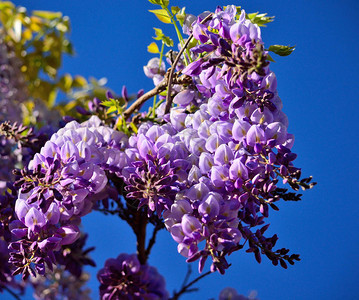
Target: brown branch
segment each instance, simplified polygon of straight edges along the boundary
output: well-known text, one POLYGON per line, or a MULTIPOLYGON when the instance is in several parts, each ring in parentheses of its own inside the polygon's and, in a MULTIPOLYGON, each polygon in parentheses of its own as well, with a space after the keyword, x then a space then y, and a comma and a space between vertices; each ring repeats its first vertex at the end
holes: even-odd
POLYGON ((178 300, 181 295, 185 293, 188 293, 193 291, 197 291, 199 289, 190 289, 190 287, 201 279, 212 273, 213 272, 209 271, 205 273, 193 280, 191 282, 184 286, 183 285, 181 289, 179 292, 175 292, 174 295, 170 300, 178 300))
POLYGON ((135 217, 136 220, 133 228, 135 232, 137 240, 137 255, 141 265, 145 264, 147 260, 145 244, 146 236, 146 228, 148 219, 146 214, 141 210, 138 210, 135 217))
MULTIPOLYGON (((169 70, 173 69, 169 69, 166 74, 164 79, 153 89, 149 91, 136 100, 129 108, 127 108, 123 115, 125 119, 128 119, 130 115, 138 109, 149 99, 165 90, 166 90, 168 84, 166 83, 168 82, 169 70)), ((173 76, 172 74, 172 80, 174 84, 188 84, 192 82, 192 78, 186 75, 185 75, 178 77, 179 73, 177 73, 173 76)))
POLYGON ((19 300, 21 299, 19 295, 18 295, 9 288, 5 286, 2 287, 2 288, 12 295, 15 299, 19 300))
POLYGON ((153 89, 149 91, 140 97, 128 108, 126 110, 124 113, 124 118, 126 119, 137 109, 149 99, 165 90, 167 85, 167 82, 166 77, 162 82, 153 89))
MULTIPOLYGON (((169 75, 168 84, 167 94, 166 101, 165 114, 169 113, 172 103, 171 91, 172 87, 173 76, 175 68, 178 63, 181 56, 185 50, 188 46, 193 37, 193 32, 189 37, 184 45, 178 54, 171 68, 171 71, 169 75)), ((212 13, 210 14, 199 23, 202 24, 206 22, 211 18, 213 14, 212 13)))
POLYGON ((154 246, 156 240, 157 232, 163 228, 165 227, 161 225, 163 224, 162 223, 156 224, 152 234, 152 236, 147 247, 145 254, 147 259, 149 255, 153 246, 154 246))

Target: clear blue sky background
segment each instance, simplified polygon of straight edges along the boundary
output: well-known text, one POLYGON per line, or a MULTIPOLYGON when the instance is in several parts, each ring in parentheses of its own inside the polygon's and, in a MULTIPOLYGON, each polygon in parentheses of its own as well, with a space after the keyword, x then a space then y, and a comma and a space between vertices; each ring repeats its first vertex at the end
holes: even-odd
MULTIPOLYGON (((221 289, 226 286, 235 287, 240 293, 247 294, 251 290, 257 290, 261 300, 301 299, 359 299, 358 218, 359 209, 358 188, 358 107, 359 94, 358 75, 359 23, 358 18, 359 2, 352 0, 253 0, 228 2, 211 0, 172 1, 171 5, 187 6, 187 12, 198 14, 205 10, 214 10, 216 5, 239 4, 249 12, 266 12, 277 17, 275 21, 261 32, 265 45, 278 44, 297 45, 295 52, 290 57, 280 58, 271 67, 277 75, 279 93, 284 103, 284 112, 288 115, 290 123, 289 131, 296 136, 294 151, 299 154, 296 164, 302 167, 304 175, 313 175, 318 184, 314 189, 305 193, 301 203, 280 203, 280 212, 273 212, 270 217, 271 233, 279 233, 278 246, 290 248, 294 253, 300 253, 302 261, 286 270, 274 266, 266 259, 258 265, 251 254, 235 253, 229 259, 233 265, 224 276, 213 274, 196 285, 201 289, 197 294, 189 294, 181 299, 202 299, 217 298, 221 289)), ((148 90, 152 88, 152 82, 144 76, 142 68, 152 56, 146 52, 146 46, 152 41, 153 27, 160 27, 168 34, 174 31, 167 25, 162 24, 147 10, 155 7, 144 0, 94 1, 74 1, 22 0, 14 3, 33 9, 61 11, 72 19, 72 37, 77 57, 65 59, 63 70, 72 74, 107 78, 109 87, 120 93, 122 85, 126 85, 132 94, 141 88, 148 90)), ((96 270, 90 269, 92 278, 90 284, 93 291, 93 299, 97 299, 98 285, 95 274, 107 258, 116 256, 122 252, 135 253, 135 237, 124 223, 117 219, 93 213, 84 218, 84 228, 90 235, 88 246, 97 246, 93 256, 98 266, 96 270)), ((168 290, 172 291, 180 286, 186 272, 185 259, 176 252, 176 245, 167 232, 162 231, 149 262, 156 267, 166 277, 168 290)), ((194 265, 194 274, 198 268, 194 265)))

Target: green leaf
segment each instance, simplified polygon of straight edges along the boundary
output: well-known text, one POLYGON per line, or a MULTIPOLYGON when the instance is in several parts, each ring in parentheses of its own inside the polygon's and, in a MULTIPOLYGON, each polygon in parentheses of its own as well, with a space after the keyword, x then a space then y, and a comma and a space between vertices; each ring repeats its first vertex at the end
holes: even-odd
POLYGON ((156 36, 157 37, 152 37, 156 40, 162 40, 162 39, 164 35, 161 29, 157 28, 154 28, 156 36))
POLYGON ((48 102, 49 107, 53 107, 55 105, 56 99, 58 93, 57 89, 54 89, 49 93, 48 102))
POLYGON ((61 89, 66 92, 68 92, 70 89, 73 83, 73 80, 71 75, 69 74, 65 74, 65 75, 61 77, 58 84, 61 89))
POLYGON ((130 124, 130 126, 134 132, 136 135, 138 131, 138 130, 136 126, 132 121, 130 124))
POLYGON ((175 15, 181 10, 178 6, 172 6, 171 9, 172 14, 175 15))
POLYGON ((150 53, 160 53, 159 49, 156 43, 154 42, 151 43, 151 44, 147 46, 147 51, 150 53))
POLYGON ((182 27, 186 16, 185 9, 185 7, 184 7, 176 14, 176 18, 179 22, 182 27))
POLYGON ((63 17, 61 12, 55 12, 47 11, 35 10, 37 11, 33 11, 33 15, 46 19, 50 20, 50 21, 55 19, 63 17))
POLYGON ((267 59, 268 61, 275 62, 275 61, 268 53, 267 55, 267 59))
POLYGON ((166 36, 163 36, 162 40, 165 44, 167 47, 173 47, 174 43, 172 39, 166 36))
POLYGON ((169 24, 171 23, 171 19, 166 10, 164 9, 158 9, 154 10, 149 10, 149 12, 151 12, 155 14, 155 15, 161 22, 169 24))
MULTIPOLYGON (((165 46, 172 47, 173 47, 173 40, 170 38, 164 35, 161 29, 157 28, 154 28, 156 36, 157 37, 152 37, 156 40, 161 40, 167 45, 165 46)), ((158 53, 160 52, 155 52, 158 53)))
POLYGON ((169 0, 149 0, 149 2, 156 5, 161 5, 162 7, 162 5, 167 7, 169 4, 169 0))
POLYGON ((2 10, 6 8, 11 8, 11 9, 15 8, 14 4, 12 2, 8 1, 1 1, 0 4, 0 10, 2 10))
POLYGON ((268 49, 268 51, 270 51, 280 56, 287 56, 291 54, 295 49, 295 46, 291 46, 277 45, 271 45, 268 49))
POLYGON ((117 111, 117 110, 116 106, 112 106, 107 110, 107 114, 110 114, 116 111, 117 111))
POLYGON ((110 100, 105 100, 101 102, 101 106, 102 105, 106 107, 110 107, 114 105, 113 101, 110 101, 114 99, 112 99, 110 100))
POLYGON ((76 77, 75 75, 72 85, 73 88, 83 88, 87 85, 87 81, 86 80, 83 76, 77 75, 76 77))
POLYGON ((163 1, 159 0, 149 0, 150 3, 157 5, 161 5, 161 2, 163 1))
POLYGON ((253 23, 256 24, 261 27, 266 27, 266 23, 267 24, 274 21, 274 16, 267 16, 267 13, 259 14, 259 12, 257 12, 255 13, 247 14, 247 18, 253 23))

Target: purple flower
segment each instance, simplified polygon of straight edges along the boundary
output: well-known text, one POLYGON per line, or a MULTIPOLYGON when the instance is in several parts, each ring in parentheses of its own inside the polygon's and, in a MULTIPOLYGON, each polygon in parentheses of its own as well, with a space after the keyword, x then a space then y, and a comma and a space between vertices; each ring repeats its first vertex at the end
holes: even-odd
POLYGON ((229 171, 227 166, 213 166, 211 170, 211 180, 212 182, 215 187, 222 187, 226 184, 225 183, 229 178, 228 179, 229 173, 229 171))
POLYGON ((164 300, 168 299, 169 295, 165 287, 165 281, 155 268, 146 264, 141 265, 136 255, 121 254, 115 259, 108 259, 105 263, 105 267, 98 272, 97 277, 100 283, 100 299, 153 299, 164 300))
POLYGON ((253 146, 254 146, 257 144, 262 144, 266 142, 266 140, 264 132, 260 125, 252 125, 250 129, 248 130, 247 135, 247 141, 248 145, 253 146))
MULTIPOLYGON (((198 40, 202 43, 204 44, 205 43, 208 41, 207 29, 205 25, 197 23, 193 26, 193 34, 194 38, 198 40)), ((189 75, 188 73, 187 75, 189 75)), ((196 75, 198 75, 197 73, 196 75)))
POLYGON ((31 207, 27 213, 24 220, 26 226, 30 228, 33 232, 34 231, 38 228, 36 227, 43 227, 46 223, 46 219, 44 215, 38 210, 34 207, 31 207))
POLYGON ((233 152, 228 145, 224 144, 221 144, 216 150, 214 154, 214 161, 217 165, 221 166, 222 165, 228 165, 233 160, 234 156, 233 152))
POLYGON ((179 93, 174 97, 173 102, 181 106, 186 106, 192 102, 194 98, 194 91, 192 90, 187 89, 185 90, 184 90, 179 93))
POLYGON ((160 64, 159 58, 151 58, 147 65, 143 67, 144 72, 147 77, 152 78, 156 75, 164 75, 166 67, 164 61, 161 62, 161 67, 160 64))
POLYGON ((182 73, 191 76, 198 75, 200 74, 202 70, 202 65, 203 61, 201 58, 200 60, 190 63, 187 67, 182 70, 182 73))

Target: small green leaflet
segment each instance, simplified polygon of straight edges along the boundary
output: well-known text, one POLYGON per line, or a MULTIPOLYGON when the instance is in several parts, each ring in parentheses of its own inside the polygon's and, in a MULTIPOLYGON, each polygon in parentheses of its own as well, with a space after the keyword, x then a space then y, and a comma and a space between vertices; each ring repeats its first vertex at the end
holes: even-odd
POLYGON ((271 45, 268 49, 268 51, 270 51, 280 56, 287 56, 291 54, 295 49, 295 46, 276 45, 271 45))
POLYGON ((178 6, 172 6, 171 9, 172 14, 175 15, 181 10, 178 6))
POLYGON ((154 42, 151 43, 151 44, 147 46, 147 50, 149 53, 153 53, 155 54, 160 53, 159 49, 156 43, 154 42))
POLYGON ((111 99, 106 100, 101 102, 101 105, 108 107, 107 112, 107 114, 110 114, 117 111, 117 114, 120 114, 122 111, 122 107, 120 105, 119 101, 118 101, 115 99, 109 98, 111 99))
POLYGON ((149 0, 150 3, 157 5, 161 5, 162 3, 162 1, 160 0, 149 0))
POLYGON ((33 15, 46 19, 50 20, 50 21, 55 19, 63 17, 61 12, 57 12, 45 11, 35 10, 37 11, 32 11, 33 15))
POLYGON ((173 40, 171 38, 164 35, 161 29, 157 28, 154 28, 156 36, 152 38, 154 38, 156 40, 160 40, 164 42, 166 46, 171 47, 173 47, 174 43, 173 45, 173 40))
POLYGON ((155 15, 161 22, 169 24, 172 23, 170 17, 165 9, 157 9, 155 10, 149 10, 149 12, 151 12, 155 14, 155 15))
POLYGON ((186 14, 185 11, 185 7, 183 7, 178 13, 177 11, 176 18, 179 22, 182 27, 185 19, 186 14))
POLYGON ((267 13, 259 14, 259 12, 255 12, 257 13, 253 13, 247 14, 247 18, 253 23, 256 24, 261 27, 266 27, 266 23, 267 24, 274 21, 274 16, 267 16, 267 13))
POLYGON ((268 61, 275 62, 275 61, 268 53, 267 55, 267 59, 268 61))
POLYGON ((149 0, 149 2, 156 5, 161 5, 162 7, 162 5, 166 7, 169 5, 169 0, 149 0))

